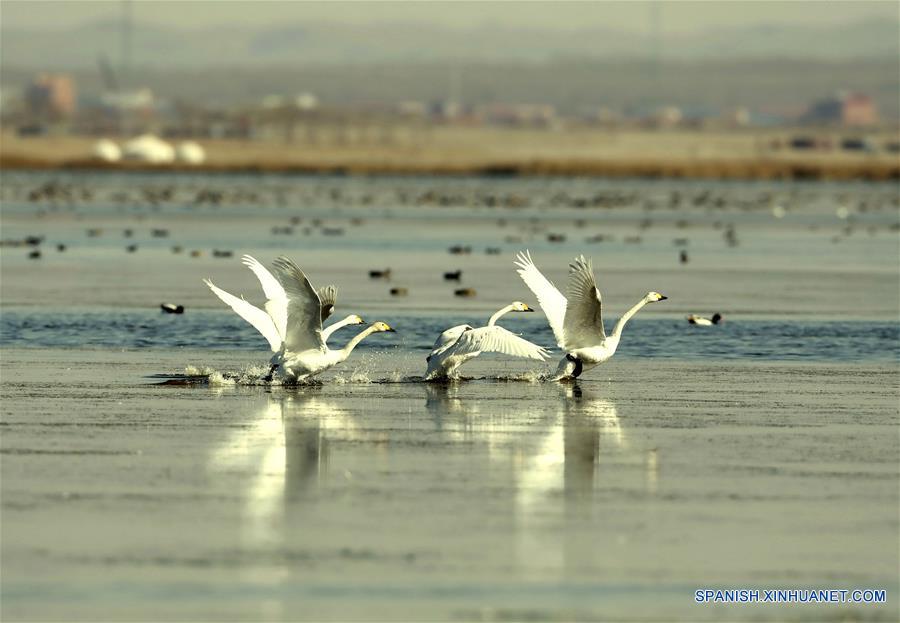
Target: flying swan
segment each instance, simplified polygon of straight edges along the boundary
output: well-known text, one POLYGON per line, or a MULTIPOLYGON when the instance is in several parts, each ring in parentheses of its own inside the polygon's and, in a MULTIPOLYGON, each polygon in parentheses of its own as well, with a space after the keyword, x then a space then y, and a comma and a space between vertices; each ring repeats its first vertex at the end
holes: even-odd
POLYGON ((325 342, 332 333, 345 326, 364 323, 363 319, 354 314, 323 329, 322 322, 332 314, 335 305, 337 288, 333 285, 314 290, 307 277, 292 260, 280 256, 273 263, 277 277, 252 256, 244 255, 241 260, 258 278, 267 299, 263 310, 217 287, 207 278, 203 282, 224 302, 265 337, 274 353, 270 361, 271 367, 266 379, 270 381, 275 370, 280 370, 280 376, 286 380, 297 380, 310 377, 346 360, 357 345, 372 333, 394 330, 385 323, 376 322, 356 336, 343 349, 333 350, 328 348, 325 342))
POLYGON ((613 357, 619 343, 622 331, 628 320, 647 304, 667 299, 667 297, 657 292, 650 292, 624 314, 615 325, 612 335, 607 336, 603 325, 601 296, 596 284, 593 272, 592 261, 580 256, 569 265, 568 300, 534 265, 529 252, 518 253, 515 264, 519 275, 536 296, 560 347, 566 354, 559 364, 554 380, 575 379, 585 371, 613 357))
POLYGON ((500 317, 510 312, 531 312, 535 311, 523 302, 514 302, 492 315, 486 326, 475 328, 469 325, 459 325, 446 330, 437 339, 430 354, 426 359, 428 366, 424 380, 455 379, 459 377, 458 369, 461 365, 485 352, 493 352, 543 361, 549 353, 543 348, 524 339, 496 324, 500 317))

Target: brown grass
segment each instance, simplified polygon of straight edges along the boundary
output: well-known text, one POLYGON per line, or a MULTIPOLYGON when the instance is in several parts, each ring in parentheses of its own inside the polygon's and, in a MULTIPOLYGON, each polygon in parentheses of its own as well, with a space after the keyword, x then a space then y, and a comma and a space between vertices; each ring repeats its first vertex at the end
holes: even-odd
POLYGON ((201 142, 210 156, 204 165, 194 166, 182 164, 154 165, 136 162, 104 163, 89 157, 95 139, 79 137, 45 137, 24 139, 4 133, 0 142, 0 169, 33 169, 143 171, 195 171, 226 173, 300 173, 366 175, 372 174, 501 175, 536 175, 720 179, 895 180, 900 178, 900 161, 896 154, 773 151, 760 145, 769 145, 775 134, 740 132, 633 132, 509 130, 484 128, 434 128, 423 136, 397 134, 391 141, 349 144, 338 142, 321 131, 317 143, 297 142, 218 140, 201 142))

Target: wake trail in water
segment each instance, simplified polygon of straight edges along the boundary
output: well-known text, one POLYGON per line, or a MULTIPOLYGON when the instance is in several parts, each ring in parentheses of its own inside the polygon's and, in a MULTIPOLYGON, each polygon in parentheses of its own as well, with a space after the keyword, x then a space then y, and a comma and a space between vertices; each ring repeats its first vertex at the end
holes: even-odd
POLYGON ((293 381, 286 381, 275 378, 267 381, 268 367, 250 364, 237 371, 219 370, 211 366, 201 365, 187 365, 181 374, 162 373, 149 375, 150 379, 164 379, 155 384, 168 386, 251 387, 257 386, 270 388, 279 387, 289 388, 298 387, 321 386, 325 384, 346 385, 391 384, 429 384, 452 385, 476 381, 492 383, 526 383, 533 384, 547 382, 554 376, 545 372, 536 370, 493 376, 464 376, 454 379, 425 380, 422 375, 410 375, 398 370, 381 377, 374 377, 370 370, 362 368, 339 372, 333 376, 326 378, 318 377, 293 381))

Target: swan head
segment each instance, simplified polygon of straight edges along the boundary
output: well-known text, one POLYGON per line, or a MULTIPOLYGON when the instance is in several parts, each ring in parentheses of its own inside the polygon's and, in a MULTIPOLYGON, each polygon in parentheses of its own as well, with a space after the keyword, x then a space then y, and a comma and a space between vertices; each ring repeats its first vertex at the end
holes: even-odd
POLYGON ((519 312, 532 312, 536 311, 533 308, 522 302, 516 301, 511 304, 512 307, 512 311, 519 312))
POLYGON ((652 291, 646 295, 645 300, 648 302, 657 302, 668 299, 668 297, 660 293, 652 291))
POLYGON ((375 332, 397 332, 386 323, 381 321, 377 321, 372 326, 375 330, 375 332))
POLYGON ((349 324, 365 324, 365 322, 361 316, 355 314, 353 314, 349 316, 346 319, 349 324))

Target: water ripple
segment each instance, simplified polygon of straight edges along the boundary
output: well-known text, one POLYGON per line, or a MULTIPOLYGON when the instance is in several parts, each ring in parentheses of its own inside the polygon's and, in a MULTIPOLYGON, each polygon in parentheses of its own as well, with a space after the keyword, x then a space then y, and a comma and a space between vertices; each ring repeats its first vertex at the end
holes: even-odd
MULTIPOLYGON (((732 360, 736 359, 824 361, 893 362, 900 360, 900 323, 883 321, 731 320, 718 327, 696 327, 688 325, 681 319, 648 319, 634 319, 627 328, 617 356, 697 360, 732 360)), ((184 348, 222 350, 265 351, 265 341, 242 320, 228 311, 194 310, 179 317, 146 310, 35 311, 31 309, 6 309, 0 317, 0 345, 7 347, 160 349, 184 348)), ((436 335, 449 326, 473 320, 465 316, 442 317, 404 313, 391 323, 399 329, 397 336, 371 338, 359 346, 360 351, 389 351, 421 354, 428 351, 436 335)), ((511 322, 509 328, 557 352, 552 336, 541 316, 511 322)), ((353 334, 353 328, 336 333, 331 342, 341 344, 353 334)))

